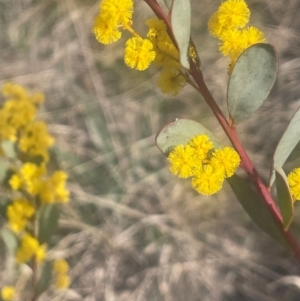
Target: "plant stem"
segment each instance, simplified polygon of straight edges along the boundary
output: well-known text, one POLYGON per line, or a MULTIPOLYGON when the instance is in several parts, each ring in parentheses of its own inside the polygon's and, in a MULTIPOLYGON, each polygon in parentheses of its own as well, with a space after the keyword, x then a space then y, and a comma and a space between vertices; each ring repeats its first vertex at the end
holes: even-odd
MULTIPOLYGON (((199 88, 200 92, 213 112, 224 131, 241 158, 241 167, 247 174, 255 186, 260 195, 262 200, 267 207, 280 231, 293 252, 296 258, 300 263, 300 248, 296 240, 290 230, 284 230, 283 221, 281 214, 275 202, 272 197, 270 192, 260 177, 239 139, 235 127, 231 127, 205 84, 202 73, 196 66, 192 60, 190 60, 190 68, 189 72, 199 88)), ((173 35, 170 20, 164 13, 156 0, 143 0, 147 3, 157 16, 157 17, 165 22, 168 29, 168 32, 175 45, 177 45, 173 35)))
POLYGON ((32 279, 33 293, 31 301, 32 299, 32 301, 36 301, 38 297, 37 292, 37 265, 36 256, 34 256, 32 260, 32 279))
MULTIPOLYGON (((37 301, 38 299, 38 293, 37 289, 38 279, 37 280, 38 274, 37 276, 38 270, 38 264, 36 255, 34 255, 32 259, 32 277, 33 293, 31 301, 37 301)), ((36 239, 38 232, 38 228, 37 217, 35 213, 33 223, 33 237, 35 237, 36 239)), ((35 206, 35 210, 37 210, 37 208, 36 203, 37 205, 36 199, 32 199, 32 204, 33 202, 35 206)), ((30 198, 30 196, 26 196, 28 197, 29 200, 30 198)), ((25 195, 27 194, 26 192, 25 195)))

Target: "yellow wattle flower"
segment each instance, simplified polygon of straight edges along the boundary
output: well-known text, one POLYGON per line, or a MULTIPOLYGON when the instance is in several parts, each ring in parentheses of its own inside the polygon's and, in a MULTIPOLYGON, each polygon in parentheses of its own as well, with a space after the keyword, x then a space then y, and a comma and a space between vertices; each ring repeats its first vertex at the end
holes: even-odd
POLYGON ((12 231, 18 233, 26 228, 27 225, 30 218, 34 215, 35 211, 35 209, 29 201, 23 198, 18 198, 20 199, 14 199, 12 203, 7 207, 7 210, 6 215, 8 219, 8 224, 12 231))
POLYGON ((93 32, 98 42, 99 42, 103 44, 110 44, 115 42, 121 38, 121 33, 118 28, 117 25, 110 22, 104 21, 102 17, 99 14, 95 19, 94 25, 93 28, 93 32))
POLYGON ((40 184, 40 188, 38 192, 38 195, 40 199, 43 204, 52 203, 67 203, 69 200, 69 192, 66 188, 66 181, 68 176, 65 172, 58 170, 53 173, 51 177, 42 180, 40 184))
POLYGON ((149 28, 149 30, 147 34, 147 37, 150 39, 156 39, 157 41, 164 40, 167 35, 167 29, 165 24, 164 21, 155 18, 151 18, 151 19, 146 20, 146 24, 149 28))
POLYGON ((212 157, 210 161, 210 163, 217 171, 217 169, 221 172, 223 173, 226 178, 230 177, 235 173, 241 162, 240 157, 236 151, 231 147, 226 147, 222 149, 218 149, 213 152, 212 157))
POLYGON ((262 43, 266 41, 264 34, 264 33, 257 28, 253 26, 251 26, 243 29, 241 33, 241 38, 242 38, 245 45, 244 46, 245 49, 257 43, 262 43))
POLYGON ((245 48, 245 42, 241 37, 241 31, 237 29, 231 29, 223 32, 221 38, 221 45, 220 43, 219 49, 224 56, 225 56, 229 55, 232 60, 237 58, 245 48))
POLYGON ((69 287, 70 285, 70 279, 68 275, 64 274, 57 274, 55 277, 55 287, 58 289, 64 289, 69 287))
POLYGON ((133 11, 133 1, 131 0, 103 0, 100 5, 100 15, 105 22, 107 22, 118 25, 122 25, 126 26, 127 24, 131 23, 133 11))
POLYGON ((193 178, 192 181, 192 185, 195 190, 199 193, 205 195, 211 195, 217 193, 222 187, 222 186, 224 179, 224 173, 222 172, 210 165, 205 165, 202 169, 198 169, 196 174, 193 178))
POLYGON ((195 156, 199 162, 200 165, 200 163, 202 164, 206 157, 209 151, 213 149, 214 146, 212 141, 211 141, 207 135, 198 135, 189 141, 188 145, 192 147, 194 149, 195 155, 195 156))
POLYGON ((4 286, 1 290, 1 296, 3 300, 4 301, 13 301, 15 297, 15 290, 13 286, 4 286))
POLYGON ((163 69, 159 77, 158 81, 158 85, 161 91, 166 94, 171 96, 175 96, 179 94, 182 90, 186 84, 186 80, 185 77, 181 74, 179 70, 174 68, 166 68, 164 69, 163 69))
POLYGON ((57 259, 59 260, 55 260, 53 264, 53 268, 55 280, 55 286, 57 289, 61 289, 68 288, 70 284, 70 279, 68 275, 67 274, 69 270, 69 266, 67 262, 63 259, 57 259))
POLYGON ((3 95, 8 98, 19 99, 25 99, 29 97, 28 91, 23 87, 19 85, 11 83, 12 82, 6 82, 3 86, 1 90, 3 95))
POLYGON ((177 175, 181 178, 187 178, 193 176, 194 174, 195 161, 193 156, 194 152, 194 151, 190 146, 178 145, 171 151, 168 157, 168 161, 170 162, 170 170, 173 174, 177 175))
POLYGON ((35 254, 39 247, 39 243, 37 239, 28 234, 26 234, 22 236, 21 240, 20 245, 16 253, 16 261, 21 264, 22 263, 24 263, 30 260, 34 254, 35 254))
POLYGON ((210 18, 208 22, 208 28, 211 34, 212 35, 218 38, 220 38, 224 29, 226 26, 221 25, 219 21, 219 16, 218 12, 215 12, 210 18))
POLYGON ((179 57, 179 53, 177 49, 174 45, 167 32, 165 23, 161 20, 153 18, 147 20, 146 23, 149 28, 147 36, 153 45, 156 56, 153 63, 160 67, 165 67, 178 69, 180 68, 179 57))
POLYGON ((43 245, 39 245, 39 246, 36 250, 34 256, 35 254, 37 262, 43 262, 45 259, 46 255, 46 251, 47 245, 45 244, 41 244, 43 245))
POLYGON ((236 28, 242 28, 248 23, 250 16, 250 11, 247 5, 244 0, 228 0, 223 2, 222 3, 218 10, 218 19, 219 23, 223 26, 225 26, 229 29, 236 28))
POLYGON ((147 39, 143 39, 139 37, 133 37, 126 42, 124 61, 129 67, 134 68, 140 71, 142 71, 148 68, 150 64, 155 58, 155 51, 153 51, 153 44, 147 39))
POLYGON ((295 168, 289 173, 288 177, 287 177, 290 190, 290 191, 292 195, 295 200, 300 200, 300 168, 295 168))
POLYGON ((19 146, 22 151, 32 157, 39 156, 46 162, 49 160, 49 156, 48 151, 50 147, 54 144, 54 140, 53 136, 49 134, 47 126, 44 122, 40 121, 34 121, 26 126, 20 137, 19 146))
POLYGON ((64 274, 68 272, 69 270, 69 266, 67 262, 65 261, 67 260, 61 259, 57 259, 59 260, 55 260, 53 264, 53 270, 54 272, 64 274))
POLYGON ((21 176, 17 174, 13 174, 9 180, 10 187, 14 190, 19 190, 22 186, 23 182, 21 176))
POLYGON ((40 189, 40 185, 42 176, 44 176, 46 172, 46 168, 43 164, 39 166, 35 164, 30 162, 25 162, 22 166, 17 174, 13 175, 9 182, 13 189, 16 189, 16 185, 19 180, 20 186, 18 189, 23 189, 31 195, 35 196, 39 191, 40 189))

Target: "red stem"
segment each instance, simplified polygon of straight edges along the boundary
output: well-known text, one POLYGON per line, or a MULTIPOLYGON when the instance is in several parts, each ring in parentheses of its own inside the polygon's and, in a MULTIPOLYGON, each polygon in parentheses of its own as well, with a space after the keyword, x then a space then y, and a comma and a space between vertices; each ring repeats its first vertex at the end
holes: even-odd
MULTIPOLYGON (((234 147, 241 157, 241 166, 254 184, 262 198, 262 200, 269 210, 277 226, 299 262, 300 262, 300 248, 296 240, 290 230, 284 230, 283 220, 280 212, 269 191, 258 174, 249 157, 239 139, 235 128, 231 127, 205 84, 202 73, 196 67, 194 63, 190 60, 191 69, 188 71, 193 78, 198 86, 201 93, 228 137, 234 147)), ((161 8, 155 0, 144 0, 152 9, 159 19, 162 19, 166 23, 170 36, 175 43, 176 44, 172 33, 170 21, 164 13, 161 8)))

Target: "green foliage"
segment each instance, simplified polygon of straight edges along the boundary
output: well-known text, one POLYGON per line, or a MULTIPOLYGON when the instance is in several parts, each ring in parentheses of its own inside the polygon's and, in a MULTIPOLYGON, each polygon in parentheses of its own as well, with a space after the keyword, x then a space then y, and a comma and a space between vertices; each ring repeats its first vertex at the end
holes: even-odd
POLYGON ((18 246, 18 239, 14 232, 13 232, 8 228, 3 228, 1 232, 2 236, 3 239, 9 251, 13 254, 14 254, 18 246))
MULTIPOLYGON (((294 149, 298 143, 300 139, 300 108, 298 108, 282 136, 278 143, 273 158, 273 167, 277 169, 277 170, 281 168, 294 149)), ((275 171, 272 170, 271 175, 270 181, 270 185, 271 187, 275 179, 275 171)))
POLYGON ((17 154, 15 148, 15 143, 9 140, 5 140, 7 141, 2 141, 1 144, 2 149, 4 152, 5 157, 13 159, 16 158, 17 154))
POLYGON ((188 52, 189 50, 190 33, 191 21, 191 13, 190 0, 177 0, 173 2, 171 17, 171 21, 173 33, 177 43, 179 49, 180 55, 180 62, 186 69, 190 69, 188 52))
POLYGON ((40 278, 38 282, 37 289, 38 294, 40 294, 46 291, 49 287, 51 283, 52 275, 52 262, 46 261, 43 264, 42 270, 40 276, 40 278))
POLYGON ((2 182, 6 179, 7 175, 7 171, 9 170, 9 163, 3 159, 0 158, 0 181, 2 182))
POLYGON ((163 128, 157 135, 156 140, 157 147, 161 150, 161 152, 167 155, 171 152, 174 147, 178 145, 185 145, 194 137, 198 135, 204 134, 208 136, 213 142, 215 147, 218 147, 218 142, 215 136, 207 129, 199 123, 195 121, 187 119, 176 119, 175 121, 170 123, 163 128))
POLYGON ((0 216, 4 216, 2 217, 6 216, 7 208, 10 202, 10 200, 5 198, 2 198, 1 196, 0 201, 0 216))
POLYGON ((248 117, 260 107, 269 94, 273 86, 277 76, 278 64, 278 59, 274 48, 271 44, 259 43, 261 44, 256 44, 246 49, 239 57, 236 62, 230 77, 229 79, 227 95, 227 100, 229 113, 233 120, 236 122, 242 121, 248 117))
POLYGON ((283 170, 282 168, 278 168, 277 170, 276 168, 276 182, 277 194, 278 204, 283 218, 283 222, 284 228, 286 231, 288 229, 291 223, 293 218, 294 212, 293 200, 290 192, 288 183, 286 175, 283 170))
POLYGON ((48 243, 50 238, 55 232, 57 228, 58 224, 59 216, 59 210, 56 204, 48 204, 42 206, 38 214, 38 222, 39 228, 38 239, 41 244, 44 243, 48 243))
POLYGON ((286 246, 285 240, 280 231, 276 225, 272 216, 270 212, 266 206, 259 197, 258 193, 251 188, 249 186, 244 180, 236 175, 232 176, 232 177, 227 179, 227 180, 238 200, 244 209, 253 221, 260 229, 266 233, 272 238, 276 240, 282 244, 282 245, 286 246))

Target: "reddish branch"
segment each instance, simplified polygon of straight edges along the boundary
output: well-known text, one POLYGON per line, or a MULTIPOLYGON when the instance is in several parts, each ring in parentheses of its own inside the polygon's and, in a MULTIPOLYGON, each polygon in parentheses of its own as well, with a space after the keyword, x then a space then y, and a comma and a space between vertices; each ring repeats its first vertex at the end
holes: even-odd
MULTIPOLYGON (((237 135, 235 127, 231 127, 205 84, 202 74, 191 60, 191 68, 189 72, 198 86, 201 93, 228 137, 234 147, 241 157, 241 167, 247 174, 255 186, 260 195, 262 200, 267 207, 280 231, 293 252, 298 261, 300 262, 300 248, 296 240, 290 230, 284 230, 283 220, 279 210, 269 191, 257 172, 237 135)), ((168 33, 176 46, 176 43, 172 33, 171 23, 169 19, 155 0, 144 0, 154 12, 158 18, 163 20, 166 24, 168 29, 168 33)))

